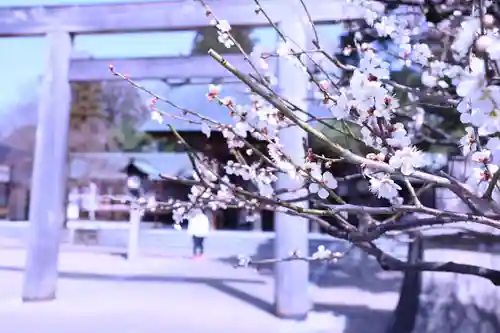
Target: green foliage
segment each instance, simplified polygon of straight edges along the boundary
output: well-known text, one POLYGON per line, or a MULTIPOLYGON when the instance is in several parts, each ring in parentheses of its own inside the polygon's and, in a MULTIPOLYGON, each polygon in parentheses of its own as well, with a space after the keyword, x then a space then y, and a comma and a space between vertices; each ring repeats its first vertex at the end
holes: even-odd
MULTIPOLYGON (((459 140, 465 134, 464 127, 460 120, 460 113, 456 112, 456 109, 445 105, 440 105, 431 99, 427 100, 421 99, 420 107, 424 108, 425 112, 425 123, 433 128, 437 128, 459 140)), ((425 89, 421 82, 421 72, 404 67, 401 71, 393 71, 391 74, 391 79, 400 84, 413 88, 425 89)), ((408 93, 395 89, 395 96, 399 99, 400 105, 406 105, 411 103, 408 97, 408 93)), ((425 150, 433 151, 442 149, 431 144, 431 146, 425 147, 425 150)), ((432 133, 426 133, 427 135, 432 136, 432 133)), ((417 106, 416 104, 415 107, 409 110, 414 110, 417 106)), ((423 131, 429 132, 424 127, 423 131)), ((412 115, 410 111, 409 116, 412 115)))
MULTIPOLYGON (((318 128, 330 141, 338 144, 345 148, 346 148, 357 154, 365 154, 371 151, 371 148, 365 145, 362 140, 358 139, 361 137, 361 127, 357 124, 345 121, 333 120, 334 119, 323 122, 326 124, 319 124, 318 128)), ((321 150, 326 147, 324 144, 313 137, 310 140, 310 145, 315 148, 321 150)))
POLYGON ((110 140, 113 144, 119 151, 130 152, 139 152, 143 151, 149 147, 153 143, 153 138, 146 133, 141 132, 137 131, 133 125, 127 122, 123 122, 117 127, 109 131, 110 140))

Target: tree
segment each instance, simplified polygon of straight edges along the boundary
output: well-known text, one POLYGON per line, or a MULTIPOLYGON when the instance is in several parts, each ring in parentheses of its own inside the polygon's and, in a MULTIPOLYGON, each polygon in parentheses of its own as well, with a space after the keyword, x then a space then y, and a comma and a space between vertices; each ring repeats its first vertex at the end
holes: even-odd
POLYGON ((75 152, 122 151, 139 151, 151 143, 151 138, 146 134, 138 131, 137 127, 147 119, 150 113, 145 102, 141 97, 138 91, 124 82, 86 82, 73 84, 74 100, 71 117, 70 144, 69 150, 75 152))
POLYGON ((109 134, 109 138, 113 144, 113 148, 120 151, 129 152, 133 152, 142 151, 146 149, 152 144, 153 138, 146 133, 138 132, 135 127, 127 123, 121 123, 115 128, 111 130, 109 134))
MULTIPOLYGON (((208 120, 195 111, 182 110, 202 122, 201 130, 208 135, 213 128, 222 131, 235 158, 222 168, 214 168, 207 159, 197 154, 191 154, 198 176, 193 180, 168 178, 191 185, 190 202, 158 203, 156 208, 172 209, 178 222, 189 216, 193 208, 208 206, 212 208, 243 207, 271 210, 295 216, 304 216, 319 224, 327 234, 346 241, 376 259, 384 270, 424 273, 424 292, 428 295, 421 304, 417 325, 417 332, 465 332, 496 331, 500 323, 496 297, 500 283, 500 271, 485 263, 498 238, 500 226, 500 166, 500 36, 500 4, 496 1, 478 0, 432 1, 379 1, 353 0, 365 13, 365 20, 354 23, 358 32, 351 34, 342 56, 328 54, 315 39, 313 50, 297 49, 293 36, 278 35, 283 39, 276 53, 263 57, 276 56, 294 64, 305 72, 311 84, 322 97, 324 107, 330 111, 333 123, 323 122, 326 127, 353 138, 345 142, 329 137, 297 116, 301 109, 264 80, 242 73, 232 66, 215 50, 207 50, 215 61, 230 71, 253 92, 251 105, 239 105, 216 86, 209 86, 208 99, 219 104, 234 116, 236 125, 222 124, 208 120), (322 144, 321 153, 308 147, 307 159, 298 161, 282 151, 287 142, 278 142, 279 130, 294 125, 322 144), (404 235, 434 248, 427 252, 424 259, 402 260, 378 246, 375 240, 382 240, 390 235, 404 235), (370 205, 346 202, 337 192, 339 183, 355 177, 364 179, 374 200, 370 205), (451 160, 458 170, 444 168, 428 158, 423 149, 433 150, 435 145, 443 145, 450 154, 461 151, 464 161, 451 160), (290 200, 275 198, 279 194, 299 190, 307 194, 315 207, 307 209, 290 200), (447 194, 441 208, 433 208, 421 196, 431 190, 447 194), (231 181, 228 175, 235 175, 255 183, 257 191, 244 190, 231 181), (301 189, 276 186, 275 181, 279 176, 301 181, 304 185, 301 189), (338 81, 325 70, 327 64, 332 64, 344 70, 345 76, 338 81), (353 166, 347 175, 338 176, 330 172, 340 163, 353 166), (389 60, 402 60, 407 68, 397 73, 391 70, 389 60), (267 150, 257 150, 249 142, 250 136, 267 144, 267 150), (475 293, 464 296, 464 283, 478 286, 475 293), (362 217, 356 221, 345 220, 344 211, 362 217), (459 227, 459 232, 444 233, 444 227, 459 227), (473 253, 462 250, 466 245, 473 248, 473 253), (361 143, 353 148, 352 141, 361 143)), ((295 254, 274 261, 302 260, 339 260, 345 255, 320 248, 311 258, 295 254)), ((216 22, 219 40, 228 47, 237 42, 228 23, 211 16, 216 22)), ((262 262, 243 257, 240 266, 258 265, 262 262)), ((180 134, 176 133, 178 139, 192 151, 180 134)), ((265 9, 258 7, 255 13, 263 15, 265 9)), ((155 109, 156 116, 161 119, 161 110, 155 109)))

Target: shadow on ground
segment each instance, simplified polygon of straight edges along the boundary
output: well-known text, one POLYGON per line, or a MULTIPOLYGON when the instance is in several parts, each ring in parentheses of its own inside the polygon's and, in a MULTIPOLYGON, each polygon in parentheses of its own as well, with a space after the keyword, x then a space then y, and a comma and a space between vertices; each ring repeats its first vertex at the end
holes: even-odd
MULTIPOLYGON (((234 299, 241 301, 262 311, 272 314, 274 313, 273 307, 271 303, 253 294, 250 285, 262 285, 267 282, 257 279, 220 278, 196 277, 166 276, 145 275, 139 276, 121 276, 109 274, 82 273, 80 272, 60 272, 60 278, 67 279, 87 281, 89 280, 107 282, 144 282, 187 283, 204 284, 234 299)), ((328 304, 316 303, 313 309, 318 312, 331 312, 337 316, 341 316, 345 318, 345 329, 334 333, 385 333, 386 327, 391 314, 390 311, 373 310, 365 306, 348 306, 340 304, 328 304)), ((23 269, 18 267, 0 266, 0 271, 4 271, 22 273, 23 269)))
MULTIPOLYGON (((176 276, 154 275, 147 275, 143 274, 137 275, 113 274, 106 274, 82 272, 59 272, 59 278, 62 279, 87 281, 118 282, 132 282, 149 283, 147 282, 156 283, 160 282, 171 283, 203 283, 208 284, 217 282, 232 283, 255 284, 265 284, 266 282, 261 280, 255 279, 229 278, 222 278, 196 277, 176 276)), ((0 265, 0 271, 15 272, 22 273, 25 269, 18 267, 0 265)))
MULTIPOLYGON (((335 263, 315 262, 310 262, 310 282, 320 287, 345 287, 358 288, 365 291, 376 293, 398 291, 400 287, 402 279, 402 274, 397 272, 389 272, 382 270, 376 260, 362 253, 358 250, 353 250, 346 257, 335 263)), ((262 259, 268 259, 272 257, 274 246, 274 240, 268 240, 260 245, 252 258, 257 260, 262 259)), ((319 246, 323 245, 327 246, 338 243, 327 244, 323 241, 317 240, 309 240, 309 252, 314 253, 319 246)), ((270 264, 256 268, 261 275, 273 275, 273 266, 270 264)), ((232 265, 236 265, 238 261, 237 256, 219 259, 223 262, 232 265)), ((331 247, 336 251, 343 251, 348 247, 340 245, 335 247, 331 247)))
MULTIPOLYGON (((310 262, 310 282, 321 288, 333 288, 330 292, 341 291, 349 297, 349 291, 341 288, 352 288, 380 296, 373 298, 380 302, 385 302, 384 298, 388 297, 387 301, 390 302, 391 296, 379 295, 383 293, 392 292, 399 294, 404 274, 397 272, 389 272, 382 270, 376 260, 362 253, 358 250, 353 250, 344 258, 336 263, 310 262)), ((320 312, 330 312, 337 316, 345 316, 345 330, 337 333, 387 333, 393 319, 393 310, 379 310, 383 308, 390 308, 397 305, 382 306, 382 304, 369 304, 368 299, 363 306, 337 303, 318 303, 314 304, 314 310, 320 312)), ((228 284, 214 284, 213 287, 223 292, 268 312, 273 312, 272 305, 262 299, 258 298, 228 284)), ((260 245, 252 258, 256 260, 273 258, 274 240, 268 240, 260 245)), ((309 240, 309 254, 314 253, 321 244, 335 251, 343 252, 348 248, 339 243, 325 244, 324 240, 309 240)), ((257 267, 260 275, 273 275, 273 265, 257 267)), ((237 265, 237 256, 219 259, 228 264, 237 265)))
MULTIPOLYGON (((336 316, 341 316, 345 318, 345 329, 341 332, 334 333, 385 333, 393 311, 374 310, 366 306, 357 306, 337 304, 333 304, 315 303, 312 310, 319 312, 330 312, 336 316)), ((260 298, 250 294, 237 288, 224 283, 208 283, 211 287, 228 295, 243 301, 268 313, 273 313, 274 311, 272 304, 260 298)))

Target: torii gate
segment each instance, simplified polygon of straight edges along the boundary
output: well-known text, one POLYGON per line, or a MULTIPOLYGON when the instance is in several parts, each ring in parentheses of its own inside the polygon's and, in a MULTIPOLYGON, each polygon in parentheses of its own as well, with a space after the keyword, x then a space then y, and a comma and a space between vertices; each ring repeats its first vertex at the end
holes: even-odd
MULTIPOLYGON (((65 217, 65 208, 67 173, 67 141, 70 111, 70 81, 114 80, 108 69, 110 62, 134 80, 151 79, 227 78, 231 75, 208 56, 203 56, 109 60, 71 59, 72 47, 72 37, 76 34, 135 32, 175 30, 192 30, 208 26, 209 22, 202 6, 196 0, 169 2, 33 7, 0 9, 0 37, 45 35, 49 44, 49 53, 42 85, 42 93, 39 105, 39 115, 30 205, 30 236, 22 297, 24 301, 37 301, 50 300, 56 298, 57 280, 57 267, 60 235, 65 217)), ((308 292, 308 264, 303 262, 278 263, 275 272, 275 293, 276 315, 288 318, 304 318, 310 307, 308 292)), ((308 45, 308 36, 304 28, 304 14, 300 0, 261 0, 266 12, 280 27, 285 34, 291 37, 305 50, 308 45)), ((308 221, 302 218, 276 214, 276 256, 286 256, 292 250, 298 250, 303 253, 308 253, 308 221)), ((215 14, 235 26, 259 27, 269 25, 264 15, 254 15, 255 5, 252 0, 205 0, 215 14)), ((311 19, 316 23, 330 23, 360 18, 359 8, 339 0, 302 0, 307 6, 311 19)), ((280 80, 280 92, 305 108, 307 93, 307 80, 303 79, 303 73, 286 63, 279 63, 277 69, 280 80)), ((292 129, 283 134, 282 141, 286 141, 286 150, 294 159, 303 157, 303 132, 292 129)), ((225 55, 226 59, 242 71, 248 71, 249 67, 240 55, 225 55)), ((280 180, 283 187, 285 180, 280 180)))

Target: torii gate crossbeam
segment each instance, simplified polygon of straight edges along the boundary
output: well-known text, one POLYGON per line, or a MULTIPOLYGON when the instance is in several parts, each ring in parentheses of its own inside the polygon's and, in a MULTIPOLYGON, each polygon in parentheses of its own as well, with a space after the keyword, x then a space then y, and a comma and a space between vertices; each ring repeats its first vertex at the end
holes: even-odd
MULTIPOLYGON (((53 26, 72 34, 177 30, 193 30, 207 26, 209 21, 203 8, 197 0, 181 0, 180 1, 150 2, 119 4, 85 5, 33 7, 13 7, 5 9, 0 8, 0 37, 13 36, 45 35, 53 26)), ((212 11, 220 19, 227 19, 232 26, 269 26, 268 22, 264 15, 258 15, 254 13, 256 6, 252 0, 206 0, 212 11)), ((340 0, 304 0, 313 21, 317 23, 329 23, 360 18, 358 7, 346 3, 340 0)), ((289 0, 261 0, 262 5, 268 15, 277 22, 283 17, 283 8, 289 6, 289 0)))

